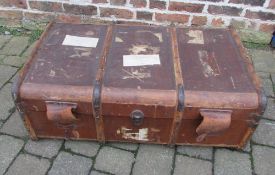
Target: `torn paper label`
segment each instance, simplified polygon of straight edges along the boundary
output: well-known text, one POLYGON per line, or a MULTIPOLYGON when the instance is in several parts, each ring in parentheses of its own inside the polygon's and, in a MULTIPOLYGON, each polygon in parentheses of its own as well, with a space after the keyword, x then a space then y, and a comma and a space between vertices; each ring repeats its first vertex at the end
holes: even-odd
POLYGON ((160 65, 160 60, 159 55, 123 55, 123 66, 139 66, 156 65, 160 65))
POLYGON ((67 34, 62 44, 63 45, 70 46, 87 47, 91 47, 95 48, 97 45, 99 39, 97 38, 87 37, 83 37, 68 35, 67 34))
POLYGON ((188 42, 188 43, 195 44, 204 44, 204 39, 203 32, 199 30, 191 30, 186 34, 191 38, 188 42))

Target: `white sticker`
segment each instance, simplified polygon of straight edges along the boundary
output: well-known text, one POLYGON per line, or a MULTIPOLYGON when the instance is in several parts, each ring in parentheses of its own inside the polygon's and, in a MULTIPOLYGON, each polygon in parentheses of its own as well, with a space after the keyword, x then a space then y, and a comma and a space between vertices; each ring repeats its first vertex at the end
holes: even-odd
POLYGON ((160 60, 159 55, 123 55, 123 66, 138 66, 155 65, 160 65, 160 60))
POLYGON ((63 45, 71 46, 88 47, 94 47, 94 48, 96 47, 98 42, 98 38, 87 37, 83 37, 68 35, 67 34, 62 44, 63 45))

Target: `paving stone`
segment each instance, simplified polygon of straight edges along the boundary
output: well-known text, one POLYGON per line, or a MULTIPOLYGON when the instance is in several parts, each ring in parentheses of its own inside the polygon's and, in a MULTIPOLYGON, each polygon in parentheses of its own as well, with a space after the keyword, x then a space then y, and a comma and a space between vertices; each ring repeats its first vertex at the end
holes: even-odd
POLYGON ((96 158, 95 169, 107 172, 114 174, 125 175, 129 175, 131 171, 131 167, 133 162, 134 162, 134 154, 133 154, 130 152, 117 149, 110 147, 103 147, 99 152, 99 153, 96 158))
POLYGON ((16 112, 12 114, 12 115, 5 123, 2 127, 0 131, 0 132, 8 134, 15 136, 22 137, 27 137, 28 134, 26 129, 24 125, 22 120, 17 111, 16 112))
POLYGON ((92 165, 92 160, 87 158, 76 155, 73 155, 69 153, 65 152, 60 152, 56 159, 54 160, 53 165, 48 174, 51 175, 66 175, 71 174, 80 175, 84 175, 89 174, 89 171, 92 165))
POLYGON ((267 106, 263 116, 265 118, 275 120, 275 99, 269 98, 268 99, 267 106))
POLYGON ((3 65, 0 65, 0 87, 5 83, 16 73, 17 69, 17 68, 12 67, 3 65))
POLYGON ((257 75, 262 79, 269 79, 270 77, 270 73, 262 72, 256 72, 257 75))
POLYGON ((252 154, 253 156, 255 173, 259 175, 274 175, 275 169, 275 149, 263 146, 260 146, 254 145, 252 150, 252 154))
POLYGON ((177 152, 183 154, 185 154, 189 156, 199 158, 211 160, 212 159, 212 155, 213 149, 212 147, 203 147, 187 146, 178 146, 177 148, 177 152))
POLYGON ((7 119, 10 114, 11 113, 13 108, 14 108, 14 103, 12 99, 11 92, 11 84, 6 84, 0 91, 0 99, 1 103, 0 104, 0 119, 3 120, 7 119))
POLYGON ((266 120, 262 119, 259 124, 259 125, 253 135, 252 139, 254 142, 266 145, 275 146, 275 122, 273 122, 266 120))
POLYGON ((28 140, 28 141, 26 144, 24 149, 28 152, 33 154, 48 158, 51 158, 57 155, 60 148, 62 146, 63 140, 45 139, 41 139, 37 141, 28 140))
POLYGON ((141 175, 139 174, 148 175, 165 175, 170 174, 170 173, 172 169, 172 165, 174 153, 174 149, 167 147, 159 145, 141 145, 139 149, 133 171, 133 175, 141 175))
POLYGON ((1 52, 1 54, 8 55, 20 55, 28 45, 29 41, 28 43, 29 38, 27 37, 14 37, 6 44, 1 52))
POLYGON ((23 65, 26 60, 25 57, 15 56, 7 56, 4 60, 3 58, 3 63, 8 65, 15 66, 19 67, 23 65))
POLYGON ((19 75, 19 72, 21 71, 19 71, 12 77, 13 78, 8 81, 12 83, 15 81, 16 81, 19 75))
POLYGON ((26 154, 20 154, 15 160, 11 166, 6 174, 7 175, 14 175, 18 174, 23 175, 42 175, 46 174, 47 171, 50 166, 50 164, 49 160, 41 158, 37 158, 37 157, 26 154))
POLYGON ((96 155, 98 150, 100 146, 99 143, 95 142, 83 141, 66 141, 65 144, 65 148, 68 149, 69 149, 74 152, 77 153, 87 156, 92 157, 96 155))
POLYGON ((272 80, 274 86, 275 84, 275 73, 273 73, 271 74, 271 78, 272 80))
POLYGON ((177 155, 176 157, 175 164, 174 175, 181 175, 185 174, 189 175, 211 175, 212 173, 212 163, 208 161, 192 158, 180 155, 177 155))
POLYGON ((4 35, 0 35, 0 47, 1 49, 4 45, 6 43, 10 40, 11 36, 4 35))
POLYGON ((270 79, 262 79, 262 83, 264 90, 266 96, 274 96, 273 85, 270 79))
POLYGON ((38 41, 35 42, 29 46, 27 50, 23 53, 23 55, 27 60, 28 58, 31 54, 33 50, 34 49, 36 44, 37 44, 38 41))
POLYGON ((259 50, 249 50, 250 55, 251 54, 255 69, 256 69, 256 71, 264 72, 275 73, 275 54, 269 51, 259 50))
POLYGON ((127 150, 133 151, 137 150, 138 146, 138 144, 128 143, 122 143, 116 142, 118 143, 111 143, 109 144, 115 147, 127 150))
POLYGON ((247 175, 251 175, 252 173, 251 164, 249 154, 239 152, 235 151, 231 151, 227 149, 217 149, 215 154, 214 171, 215 175, 231 175, 236 174, 247 175))
POLYGON ((242 150, 242 151, 247 152, 251 152, 251 145, 250 141, 248 141, 242 150))
POLYGON ((96 171, 93 171, 89 174, 92 175, 107 175, 107 174, 96 171))
POLYGON ((2 174, 5 172, 9 165, 19 152, 23 146, 24 145, 24 141, 8 136, 4 135, 0 135, 0 174, 2 174))

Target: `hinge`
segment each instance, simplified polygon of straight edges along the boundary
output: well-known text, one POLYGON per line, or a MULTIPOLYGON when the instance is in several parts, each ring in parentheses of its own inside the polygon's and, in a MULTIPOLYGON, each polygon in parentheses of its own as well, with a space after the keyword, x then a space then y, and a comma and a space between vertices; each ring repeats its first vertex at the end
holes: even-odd
POLYGON ((100 118, 100 114, 101 102, 101 85, 99 81, 97 79, 96 81, 93 88, 93 104, 94 116, 96 119, 100 118))
POLYGON ((180 112, 184 111, 184 97, 185 99, 184 92, 184 88, 182 84, 181 84, 179 85, 178 86, 178 105, 177 110, 180 112))

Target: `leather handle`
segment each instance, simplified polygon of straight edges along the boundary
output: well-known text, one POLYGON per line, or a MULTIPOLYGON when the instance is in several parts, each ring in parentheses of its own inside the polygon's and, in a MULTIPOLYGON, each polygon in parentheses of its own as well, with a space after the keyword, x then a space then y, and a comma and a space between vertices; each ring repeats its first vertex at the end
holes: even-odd
POLYGON ((67 123, 71 123, 77 120, 77 119, 73 113, 74 110, 76 110, 77 105, 76 103, 58 102, 47 101, 46 104, 47 112, 47 116, 48 120, 56 122, 65 124, 67 123))
POLYGON ((200 142, 204 140, 206 136, 211 135, 218 135, 220 134, 229 128, 231 123, 231 119, 232 111, 230 110, 201 110, 200 113, 203 118, 203 120, 199 126, 197 127, 196 131, 199 136, 197 138, 197 142, 200 142))

